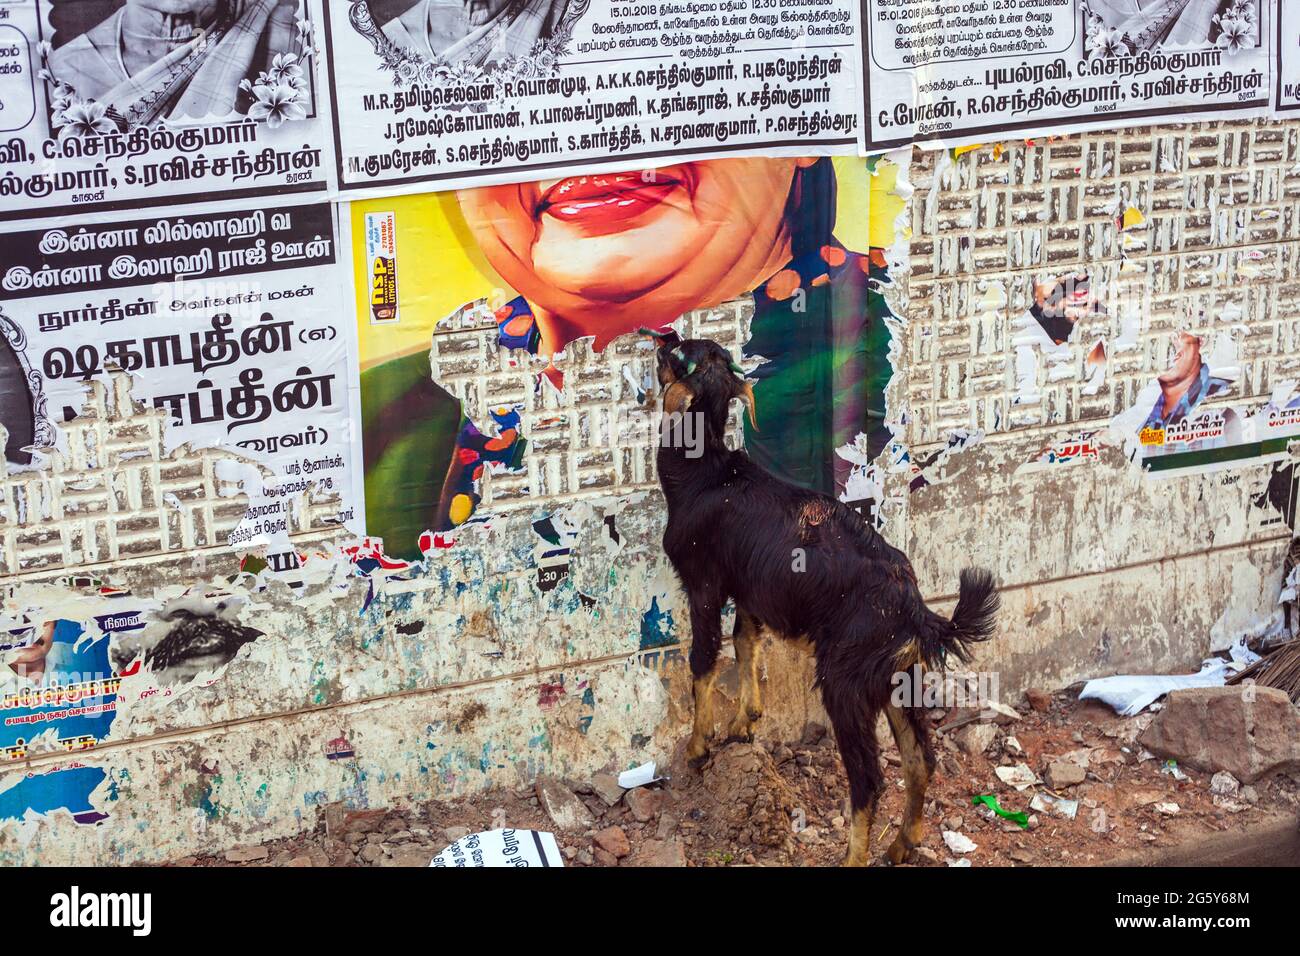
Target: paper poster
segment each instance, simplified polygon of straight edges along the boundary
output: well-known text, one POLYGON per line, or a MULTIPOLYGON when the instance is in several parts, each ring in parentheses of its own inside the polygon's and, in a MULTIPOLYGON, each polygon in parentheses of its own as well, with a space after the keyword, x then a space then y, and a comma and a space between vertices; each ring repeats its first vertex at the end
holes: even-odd
POLYGON ((552 833, 530 830, 499 829, 467 835, 448 846, 429 863, 430 867, 564 867, 563 858, 552 833))
POLYGON ((1293 379, 1280 381, 1266 400, 1233 404, 1229 401, 1237 395, 1242 375, 1234 342, 1228 335, 1182 330, 1174 334, 1170 346, 1172 356, 1166 369, 1140 392, 1133 406, 1112 420, 1112 427, 1126 442, 1127 450, 1151 476, 1157 477, 1216 470, 1286 457, 1288 445, 1300 437, 1300 394, 1293 379))
MULTIPOLYGON (((713 310, 700 334, 726 343, 745 364, 758 398, 760 427, 743 426, 745 447, 754 459, 786 480, 833 495, 844 494, 854 463, 838 451, 850 445, 870 459, 889 441, 884 394, 890 378, 891 316, 881 291, 890 280, 882 244, 893 244, 901 205, 898 165, 847 157, 751 157, 682 163, 660 170, 663 192, 616 217, 601 209, 532 214, 539 197, 605 176, 487 187, 352 203, 350 215, 360 361, 367 534, 381 539, 389 556, 413 560, 466 522, 489 520, 494 508, 530 508, 569 489, 626 493, 654 486, 648 459, 658 438, 642 411, 654 391, 652 342, 616 339, 713 310), (397 321, 375 322, 377 236, 390 221, 396 232, 397 321)), ((543 588, 558 584, 567 557, 558 536, 539 557, 543 588)))
POLYGON ((925 145, 959 145, 988 140, 1149 123, 1244 117, 1268 111, 1270 92, 1275 0, 927 0, 863 0, 867 148, 873 152, 913 142, 925 145))
POLYGON ((329 203, 285 208, 252 207, 111 222, 93 218, 0 236, 7 254, 0 270, 0 356, 7 465, 10 471, 43 468, 54 448, 66 449, 59 425, 81 413, 88 383, 118 369, 130 374, 132 399, 166 412, 165 453, 187 442, 193 448, 225 448, 277 472, 259 495, 257 469, 232 457, 219 477, 245 481, 249 510, 228 543, 246 546, 263 543, 285 531, 292 502, 304 491, 339 495, 338 521, 352 521, 352 443, 359 440, 351 421, 355 374, 355 325, 337 309, 346 281, 336 267, 335 219, 329 203))
POLYGON ((239 197, 325 193, 333 166, 328 139, 328 111, 316 44, 314 0, 11 0, 0 8, 0 222, 239 197))
MULTIPOLYGON (((697 156, 857 154, 862 135, 857 0, 611 0, 494 0, 464 16, 461 5, 421 0, 350 0, 325 6, 341 189, 346 193, 411 192, 530 180, 602 169, 637 169, 697 156)), ((662 188, 653 178, 626 184, 629 203, 662 188)))

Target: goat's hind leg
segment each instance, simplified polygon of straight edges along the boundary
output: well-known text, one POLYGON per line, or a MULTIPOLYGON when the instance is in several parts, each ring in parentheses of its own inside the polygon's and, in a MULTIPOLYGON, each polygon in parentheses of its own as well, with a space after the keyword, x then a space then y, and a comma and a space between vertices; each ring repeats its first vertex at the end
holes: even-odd
POLYGON ((709 755, 708 742, 714 735, 713 690, 716 677, 716 664, 721 642, 721 599, 716 595, 690 594, 690 610, 692 629, 692 640, 689 657, 693 680, 694 724, 685 755, 691 767, 697 768, 703 765, 709 755))
POLYGON ((923 830, 923 810, 927 786, 935 764, 935 757, 921 710, 916 707, 899 707, 891 703, 884 709, 899 749, 907 788, 907 802, 899 834, 887 851, 888 859, 895 864, 902 862, 911 850, 921 842, 923 830))
POLYGON ((868 866, 871 860, 870 843, 876 807, 883 780, 875 729, 878 710, 870 702, 860 682, 852 677, 849 669, 837 672, 833 666, 823 666, 829 662, 819 661, 819 676, 824 706, 830 716, 849 784, 852 813, 848 851, 842 862, 843 866, 868 866))
POLYGON ((727 741, 751 742, 754 736, 753 723, 762 717, 763 708, 759 672, 761 667, 759 626, 753 617, 737 606, 733 638, 739 675, 739 697, 736 712, 729 726, 727 741))

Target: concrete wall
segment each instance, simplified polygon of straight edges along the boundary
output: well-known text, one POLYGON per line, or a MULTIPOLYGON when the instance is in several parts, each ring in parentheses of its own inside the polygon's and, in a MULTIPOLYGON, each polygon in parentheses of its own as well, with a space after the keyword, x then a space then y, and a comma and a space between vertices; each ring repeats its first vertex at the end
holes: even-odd
MULTIPOLYGON (((162 453, 161 419, 131 405, 125 381, 93 394, 85 415, 70 426, 70 452, 45 472, 10 475, 0 486, 6 611, 80 620, 134 608, 149 615, 195 587, 236 608, 239 623, 264 632, 212 671, 166 686, 124 679, 110 737, 84 753, 37 747, 2 768, 0 796, 53 779, 90 781, 88 812, 69 807, 0 824, 0 863, 123 863, 193 854, 295 833, 316 823, 325 804, 388 807, 530 781, 540 770, 574 777, 671 755, 688 717, 683 604, 658 546, 664 520, 646 440, 632 436, 613 448, 589 438, 592 407, 631 401, 627 384, 648 370, 649 355, 627 339, 599 354, 573 348, 565 381, 578 383, 563 406, 520 386, 530 371, 498 364, 472 321, 435 338, 435 375, 472 407, 512 396, 527 403, 524 429, 536 446, 526 475, 491 479, 483 503, 497 517, 414 566, 386 570, 348 560, 320 502, 294 515, 299 575, 258 574, 260 563, 215 544, 240 515, 239 463, 221 451, 162 453), (537 568, 544 542, 533 524, 546 516, 567 533, 568 571, 553 585, 537 568)), ((884 534, 908 551, 937 610, 950 608, 961 565, 993 567, 1005 591, 1001 632, 977 665, 998 672, 1003 695, 1113 672, 1183 669, 1272 615, 1291 528, 1264 495, 1276 462, 1156 481, 1140 473, 1117 443, 1096 438, 1096 454, 1048 467, 1031 466, 1046 446, 1082 431, 1100 432, 1170 360, 1169 333, 1198 312, 1236 344, 1243 377, 1224 403, 1265 395, 1299 368, 1295 318, 1300 126, 1262 122, 1096 134, 960 155, 915 152, 887 298, 901 321, 890 401, 903 460, 882 472, 884 534), (1123 300, 1054 364, 1017 354, 1015 324, 1033 280, 1085 268, 1123 300), (1085 361, 1098 336, 1107 339, 1106 379, 1098 385, 1085 361), (1016 405, 1031 372, 1041 400, 1016 405)), ((777 648, 769 661, 767 735, 794 734, 819 712, 801 652, 777 648)), ((747 338, 748 302, 687 317, 687 330, 737 346, 747 338)))

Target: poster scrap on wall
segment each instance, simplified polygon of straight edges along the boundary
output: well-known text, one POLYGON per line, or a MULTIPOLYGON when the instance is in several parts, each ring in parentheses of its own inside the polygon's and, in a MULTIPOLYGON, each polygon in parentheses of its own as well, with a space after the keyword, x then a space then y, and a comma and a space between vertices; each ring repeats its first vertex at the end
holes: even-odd
MULTIPOLYGON (((529 180, 601 169, 623 171, 687 159, 743 153, 794 156, 860 153, 859 0, 756 0, 616 2, 595 5, 588 0, 507 0, 487 5, 483 16, 463 17, 459 4, 436 4, 425 0, 353 0, 327 5, 324 13, 333 97, 339 185, 342 193, 410 192, 529 180)), ((583 204, 590 197, 574 193, 538 197, 547 205, 583 204)), ((636 187, 643 193, 661 188, 652 177, 636 187)))
POLYGON ((1169 366, 1139 393, 1133 406, 1112 420, 1111 430, 1125 440, 1127 452, 1151 477, 1166 477, 1188 473, 1211 471, 1287 458, 1289 445, 1300 437, 1300 392, 1294 379, 1279 381, 1265 401, 1229 403, 1242 376, 1234 341, 1225 333, 1211 334, 1183 330, 1176 333, 1169 366))
POLYGON ((178 0, 166 5, 130 0, 14 0, 0 9, 0 222, 240 197, 326 192, 332 168, 328 116, 314 32, 319 16, 314 0, 178 0))
POLYGON ((291 504, 303 491, 339 495, 338 520, 352 526, 356 510, 352 489, 356 348, 353 322, 339 320, 338 300, 347 280, 337 270, 334 207, 323 203, 291 207, 244 206, 181 216, 108 222, 96 217, 3 235, 6 257, 0 277, 0 374, 4 387, 0 414, 7 433, 5 456, 9 471, 43 468, 53 449, 66 445, 59 425, 76 417, 84 405, 86 383, 118 370, 130 374, 133 400, 166 412, 165 455, 186 442, 193 448, 224 448, 274 471, 265 477, 232 457, 228 479, 245 481, 249 509, 227 543, 246 547, 267 543, 284 533, 291 504))
POLYGON ((1044 0, 1024 0, 1007 4, 970 4, 960 0, 864 0, 864 84, 867 151, 880 151, 899 145, 952 146, 1005 138, 1198 119, 1232 119, 1265 114, 1270 109, 1275 0, 1044 0))

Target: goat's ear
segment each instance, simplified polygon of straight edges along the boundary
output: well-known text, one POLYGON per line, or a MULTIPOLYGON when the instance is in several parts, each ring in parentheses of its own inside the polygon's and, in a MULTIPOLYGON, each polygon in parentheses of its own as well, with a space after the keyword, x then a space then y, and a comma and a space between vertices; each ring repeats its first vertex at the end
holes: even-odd
POLYGON ((746 407, 751 425, 755 431, 759 431, 756 420, 756 409, 754 393, 751 385, 747 380, 741 384, 741 392, 738 397, 746 407))
POLYGON ((656 373, 657 380, 662 387, 666 388, 678 380, 677 379, 670 362, 661 351, 657 356, 656 373))
POLYGON ((665 391, 663 399, 663 409, 665 413, 672 414, 686 411, 695 397, 690 389, 683 381, 673 381, 665 391))

